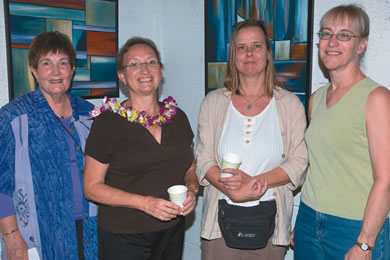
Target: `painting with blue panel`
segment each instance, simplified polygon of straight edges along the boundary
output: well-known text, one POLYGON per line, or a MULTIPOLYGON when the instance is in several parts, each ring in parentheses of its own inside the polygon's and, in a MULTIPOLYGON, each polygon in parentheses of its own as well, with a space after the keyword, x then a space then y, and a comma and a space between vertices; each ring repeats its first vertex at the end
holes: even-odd
POLYGON ((11 41, 12 43, 25 44, 30 44, 33 39, 34 37, 35 39, 35 35, 20 35, 14 34, 12 35, 11 36, 11 41))
POLYGON ((10 18, 11 24, 10 22, 11 34, 26 35, 34 35, 34 36, 40 33, 41 32, 46 30, 46 19, 31 17, 19 16, 11 15, 10 18))
POLYGON ((278 80, 282 83, 281 85, 290 91, 304 93, 306 92, 307 69, 306 62, 296 61, 275 61, 274 64, 277 72, 278 80))
POLYGON ((227 43, 231 40, 226 38, 225 17, 225 7, 226 1, 220 0, 216 0, 217 4, 214 5, 214 1, 208 1, 208 7, 207 5, 208 15, 208 27, 206 30, 207 35, 206 36, 208 40, 206 43, 207 57, 207 61, 212 62, 218 62, 227 60, 227 43))
POLYGON ((88 60, 86 59, 76 59, 76 68, 84 68, 84 69, 88 68, 88 60))
POLYGON ((76 10, 74 9, 60 8, 43 6, 26 4, 17 3, 9 2, 9 9, 10 15, 28 16, 32 17, 49 18, 57 19, 72 20, 85 20, 85 15, 84 11, 76 10))
POLYGON ((102 53, 103 59, 96 57, 92 59, 92 69, 90 57, 87 52, 87 32, 109 32, 115 35, 115 42, 117 47, 117 0, 79 0, 86 6, 83 10, 61 7, 61 1, 55 6, 56 0, 50 0, 50 6, 45 6, 47 1, 32 1, 4 1, 8 11, 4 16, 7 24, 7 32, 10 36, 10 40, 7 44, 7 51, 12 60, 8 67, 10 77, 9 86, 12 99, 31 91, 34 86, 34 81, 31 75, 25 76, 27 72, 23 69, 27 66, 28 58, 23 52, 28 52, 27 47, 35 36, 42 32, 49 31, 59 31, 69 36, 76 51, 76 70, 74 78, 77 88, 82 91, 75 92, 87 98, 100 97, 103 92, 99 91, 90 91, 94 89, 109 89, 106 94, 116 96, 120 93, 117 85, 116 66, 116 61, 113 53, 116 53, 117 48, 109 54, 102 53), (86 22, 86 15, 89 15, 89 23, 86 22), (11 49, 11 44, 15 45, 11 49))
POLYGON ((114 96, 116 92, 114 91, 107 91, 103 94, 106 96, 114 96))
POLYGON ((89 69, 88 66, 88 57, 86 51, 76 51, 76 69, 89 69))
POLYGON ((84 25, 74 25, 73 28, 79 30, 91 31, 104 32, 116 32, 116 29, 111 27, 100 26, 84 25))
POLYGON ((257 3, 258 7, 258 13, 260 18, 261 16, 263 21, 264 20, 266 24, 271 25, 274 23, 274 14, 273 9, 274 11, 274 5, 275 1, 273 0, 264 0, 266 1, 261 1, 257 3))
POLYGON ((88 82, 80 81, 73 81, 72 85, 72 89, 78 90, 83 89, 111 89, 109 88, 115 89, 116 87, 116 81, 114 81, 108 82, 110 81, 104 82, 96 82, 92 81, 88 82))
POLYGON ((83 30, 72 29, 72 39, 73 45, 76 51, 85 51, 87 50, 86 37, 86 32, 83 30))
POLYGON ((301 93, 294 93, 300 100, 303 104, 305 107, 306 105, 306 95, 301 93))
POLYGON ((117 77, 115 63, 116 65, 116 58, 114 57, 102 56, 91 56, 90 58, 91 80, 94 81, 116 81, 117 77))
POLYGON ((91 79, 90 74, 90 70, 88 69, 77 69, 76 68, 75 73, 73 80, 78 81, 90 81, 91 79))
POLYGON ((74 20, 73 23, 73 25, 85 25, 85 20, 74 20))
POLYGON ((45 31, 57 31, 61 32, 65 34, 71 39, 72 35, 72 22, 71 20, 53 19, 47 19, 47 27, 45 31))
POLYGON ((273 40, 286 40, 291 39, 292 33, 293 23, 292 25, 293 7, 293 0, 279 0, 276 4, 274 22, 274 36, 273 40))
POLYGON ((273 41, 271 41, 271 47, 273 59, 275 60, 275 42, 273 41))
POLYGON ((308 1, 306 0, 295 0, 294 12, 294 16, 293 17, 294 21, 293 23, 294 29, 292 38, 292 42, 293 44, 298 43, 307 43, 308 27, 308 1))
POLYGON ((116 11, 116 3, 114 2, 105 1, 89 0, 85 0, 86 18, 86 24, 89 25, 102 26, 111 27, 115 27, 116 25, 116 16, 114 15, 107 15, 107 13, 114 14, 116 14, 115 9, 116 11))
POLYGON ((71 93, 72 94, 78 96, 87 96, 91 95, 91 90, 87 90, 73 89, 73 88, 72 86, 71 93))
POLYGON ((12 68, 14 89, 13 90, 15 96, 19 96, 34 90, 34 86, 33 82, 30 82, 28 72, 29 74, 28 55, 28 49, 22 48, 12 48, 12 57, 13 61, 12 68))

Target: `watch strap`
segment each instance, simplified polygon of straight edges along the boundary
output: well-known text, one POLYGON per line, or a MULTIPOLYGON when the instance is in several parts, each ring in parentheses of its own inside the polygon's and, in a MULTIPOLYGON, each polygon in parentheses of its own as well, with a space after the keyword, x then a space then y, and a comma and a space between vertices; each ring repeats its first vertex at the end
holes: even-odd
POLYGON ((355 244, 356 245, 360 247, 363 251, 371 251, 375 248, 373 247, 372 247, 365 243, 361 243, 357 241, 355 244))

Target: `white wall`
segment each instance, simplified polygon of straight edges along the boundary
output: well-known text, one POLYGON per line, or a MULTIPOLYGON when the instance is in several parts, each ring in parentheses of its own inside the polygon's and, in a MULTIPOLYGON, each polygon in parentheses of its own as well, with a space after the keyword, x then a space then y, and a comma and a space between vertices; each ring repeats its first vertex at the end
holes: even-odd
MULTIPOLYGON (((370 17, 370 34, 368 47, 364 58, 362 61, 361 67, 366 74, 385 86, 390 87, 390 77, 387 76, 390 56, 390 14, 390 5, 389 1, 377 0, 366 1, 364 0, 315 0, 314 7, 314 19, 313 23, 314 27, 313 46, 312 79, 312 93, 320 87, 328 83, 322 72, 319 68, 318 61, 318 50, 317 45, 319 41, 317 34, 319 31, 319 23, 322 16, 326 11, 338 5, 355 3, 363 6, 370 17)), ((295 203, 293 219, 292 223, 295 224, 295 219, 299 204, 300 194, 295 197, 294 205, 295 203)), ((285 259, 289 260, 293 259, 293 251, 289 250, 285 259)))
MULTIPOLYGON (((204 42, 204 1, 184 0, 153 0, 129 1, 119 0, 119 45, 123 44, 127 39, 133 36, 148 37, 155 41, 160 50, 165 67, 164 72, 165 83, 162 88, 161 97, 171 95, 178 101, 179 105, 187 114, 195 134, 196 132, 197 117, 200 103, 204 96, 205 69, 204 42)), ((390 77, 387 77, 390 54, 390 6, 389 1, 377 0, 366 1, 362 0, 329 0, 325 1, 315 0, 314 13, 314 32, 318 32, 318 23, 324 12, 336 5, 347 3, 359 3, 364 5, 371 19, 371 33, 366 57, 363 61, 364 72, 385 86, 390 86, 390 77)), ((202 197, 198 201, 198 205, 194 216, 187 221, 192 224, 186 233, 186 239, 183 260, 200 260, 199 238, 202 197)), ((3 11, 0 12, 0 107, 8 102, 7 65, 3 11)), ((313 52, 312 87, 313 91, 327 82, 318 67, 317 50, 318 37, 314 35, 313 52)), ((285 259, 293 259, 291 249, 285 259)), ((3 10, 3 1, 0 1, 0 10, 3 10)))
MULTIPOLYGON (((389 70, 390 60, 390 2, 386 0, 372 0, 368 1, 364 0, 327 0, 325 1, 315 0, 314 25, 314 34, 319 32, 319 22, 323 14, 332 7, 342 4, 349 4, 356 3, 361 5, 364 7, 370 18, 370 31, 368 47, 361 67, 364 73, 385 86, 390 87, 390 78, 387 74, 389 70)), ((313 48, 314 53, 313 57, 312 84, 312 91, 314 91, 327 82, 318 67, 318 49, 316 45, 318 42, 318 36, 315 34, 313 48)))

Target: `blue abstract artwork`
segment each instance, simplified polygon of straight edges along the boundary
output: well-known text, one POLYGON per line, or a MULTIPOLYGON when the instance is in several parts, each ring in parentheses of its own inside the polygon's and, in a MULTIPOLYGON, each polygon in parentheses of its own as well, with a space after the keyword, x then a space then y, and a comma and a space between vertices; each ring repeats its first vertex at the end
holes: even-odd
POLYGON ((206 0, 206 60, 207 72, 206 93, 216 88, 223 87, 223 82, 226 71, 230 38, 231 38, 233 25, 241 21, 251 18, 259 19, 265 22, 271 41, 274 63, 277 73, 277 78, 283 87, 295 93, 301 100, 305 104, 310 93, 311 31, 312 22, 311 19, 313 0, 206 0))
POLYGON ((71 92, 85 98, 99 98, 104 96, 115 97, 119 96, 119 87, 116 75, 116 55, 118 47, 117 25, 118 0, 4 0, 4 6, 6 22, 7 40, 9 85, 10 100, 35 89, 35 83, 28 64, 28 49, 31 42, 39 33, 47 31, 59 31, 69 36, 76 51, 76 65, 71 92))

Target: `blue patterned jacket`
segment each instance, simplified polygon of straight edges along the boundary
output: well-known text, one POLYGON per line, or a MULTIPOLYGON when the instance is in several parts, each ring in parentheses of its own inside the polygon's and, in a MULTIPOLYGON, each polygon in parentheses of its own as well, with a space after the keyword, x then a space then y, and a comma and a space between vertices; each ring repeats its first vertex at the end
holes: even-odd
MULTIPOLYGON (((41 259, 78 259, 77 243, 73 208, 74 207, 69 148, 66 138, 67 134, 39 89, 27 94, 12 101, 0 109, 0 192, 13 197, 18 227, 29 248, 36 247, 41 259)), ((72 134, 81 145, 82 150, 75 144, 77 164, 80 171, 80 183, 82 183, 84 166, 84 157, 82 153, 84 149, 86 139, 89 133, 92 120, 87 119, 89 111, 93 108, 92 104, 80 98, 69 94, 73 112, 73 117, 71 121, 72 134)), ((83 199, 84 216, 83 221, 84 249, 85 259, 97 259, 97 206, 83 199)), ((4 246, 1 254, 5 254, 4 246)))

